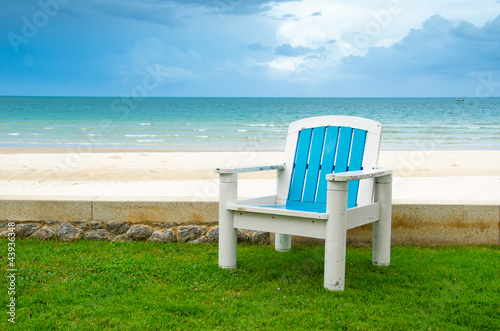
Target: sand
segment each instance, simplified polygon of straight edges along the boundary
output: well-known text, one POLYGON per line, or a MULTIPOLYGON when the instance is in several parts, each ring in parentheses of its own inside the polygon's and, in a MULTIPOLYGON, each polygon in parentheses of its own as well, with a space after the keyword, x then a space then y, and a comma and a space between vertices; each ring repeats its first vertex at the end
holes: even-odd
MULTIPOLYGON (((166 198, 174 200, 218 200, 218 179, 212 168, 220 166, 280 163, 283 159, 283 151, 186 151, 93 149, 90 153, 61 149, 19 148, 0 148, 0 196, 9 197, 47 196, 66 197, 88 196, 142 198, 166 198)), ((381 151, 379 167, 394 169, 393 203, 472 204, 500 204, 500 150, 488 151, 475 150, 471 151, 381 151)), ((239 197, 253 197, 275 193, 275 171, 239 175, 239 197)))

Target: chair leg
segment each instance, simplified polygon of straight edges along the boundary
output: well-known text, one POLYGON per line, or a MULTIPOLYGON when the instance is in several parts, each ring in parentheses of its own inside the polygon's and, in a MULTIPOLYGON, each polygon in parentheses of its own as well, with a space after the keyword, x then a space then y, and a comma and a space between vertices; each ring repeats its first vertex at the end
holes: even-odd
POLYGON ((386 266, 390 264, 391 236, 391 220, 392 198, 392 175, 377 177, 375 185, 375 201, 380 202, 380 219, 378 222, 374 222, 373 230, 372 264, 380 266, 386 266))
POLYGON ((276 233, 275 236, 275 249, 282 252, 289 251, 291 248, 291 235, 276 233))
POLYGON ((327 212, 329 216, 326 226, 325 253, 324 287, 328 290, 333 291, 343 291, 345 283, 345 268, 346 246, 347 216, 347 182, 340 182, 328 181, 327 202, 327 212))
POLYGON ((219 267, 224 268, 236 268, 237 260, 237 231, 234 227, 234 222, 233 211, 227 210, 226 205, 229 203, 235 203, 237 199, 237 174, 220 174, 219 205, 219 267))

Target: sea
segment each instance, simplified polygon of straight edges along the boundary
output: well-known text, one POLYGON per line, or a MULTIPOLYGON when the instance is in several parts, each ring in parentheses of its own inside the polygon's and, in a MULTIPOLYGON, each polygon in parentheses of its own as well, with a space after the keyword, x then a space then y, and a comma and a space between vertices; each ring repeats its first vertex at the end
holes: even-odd
POLYGON ((324 115, 343 115, 358 116, 375 120, 383 124, 381 150, 500 150, 500 98, 306 98, 193 98, 171 97, 158 98, 96 97, 0 97, 0 147, 66 147, 70 149, 89 150, 93 148, 223 150, 284 150, 288 123, 302 118, 324 115))

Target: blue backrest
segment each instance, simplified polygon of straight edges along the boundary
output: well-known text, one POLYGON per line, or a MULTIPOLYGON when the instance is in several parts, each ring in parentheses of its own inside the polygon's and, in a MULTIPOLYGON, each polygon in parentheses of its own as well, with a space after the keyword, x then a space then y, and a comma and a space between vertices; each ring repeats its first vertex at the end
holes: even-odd
MULTIPOLYGON (((367 133, 363 130, 344 126, 321 126, 312 128, 306 128, 299 131, 290 183, 286 205, 288 209, 322 212, 326 212, 326 175, 333 172, 337 173, 349 171, 362 170, 363 158, 367 133)), ((356 207, 357 203, 359 181, 351 181, 348 185, 348 208, 356 207)))

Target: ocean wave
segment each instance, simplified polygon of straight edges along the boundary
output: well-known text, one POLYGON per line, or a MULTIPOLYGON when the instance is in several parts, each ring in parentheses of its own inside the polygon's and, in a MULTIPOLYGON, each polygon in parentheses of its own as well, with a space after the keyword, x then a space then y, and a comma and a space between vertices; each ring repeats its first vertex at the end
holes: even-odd
POLYGON ((21 135, 21 133, 7 133, 7 135, 16 136, 21 135))
POLYGON ((272 124, 248 124, 248 126, 255 127, 273 127, 276 125, 272 124))
POLYGON ((148 126, 152 124, 153 123, 139 123, 139 125, 144 126, 148 126))
POLYGON ((208 138, 208 136, 194 136, 197 138, 208 138))
POLYGON ((249 130, 245 129, 238 129, 237 132, 246 132, 249 130))
POLYGON ((165 140, 159 139, 138 139, 137 142, 162 142, 165 140))
POLYGON ((126 134, 123 136, 130 137, 157 137, 158 135, 142 134, 143 135, 137 134, 126 134))

